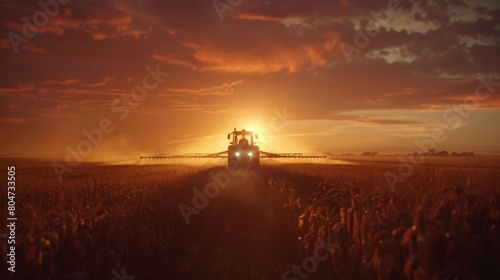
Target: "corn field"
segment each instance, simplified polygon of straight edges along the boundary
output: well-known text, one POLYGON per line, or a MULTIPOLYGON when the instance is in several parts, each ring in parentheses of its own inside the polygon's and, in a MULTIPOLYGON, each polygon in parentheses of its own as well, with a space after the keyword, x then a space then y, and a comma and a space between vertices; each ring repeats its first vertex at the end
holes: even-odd
MULTIPOLYGON (((298 276, 283 277, 283 272, 319 250, 328 255, 328 259, 319 263, 306 279, 500 279, 500 170, 496 168, 420 167, 404 182, 391 189, 383 177, 386 167, 354 165, 299 164, 265 165, 251 174, 234 179, 199 214, 191 216, 191 223, 186 224, 177 205, 193 201, 193 188, 202 189, 210 180, 209 173, 225 171, 223 167, 202 168, 178 165, 106 166, 89 164, 76 169, 60 183, 49 166, 18 167, 17 184, 18 226, 16 230, 16 273, 7 273, 6 262, 2 260, 2 279, 117 279, 125 273, 139 279, 302 279, 298 276), (331 240, 339 246, 319 249, 321 240, 331 240)), ((3 259, 8 252, 8 245, 2 240, 0 250, 3 259)), ((6 200, 2 198, 2 209, 7 209, 6 200)), ((0 176, 6 179, 6 170, 1 170, 0 176)), ((6 213, 2 210, 2 221, 6 220, 6 213)))

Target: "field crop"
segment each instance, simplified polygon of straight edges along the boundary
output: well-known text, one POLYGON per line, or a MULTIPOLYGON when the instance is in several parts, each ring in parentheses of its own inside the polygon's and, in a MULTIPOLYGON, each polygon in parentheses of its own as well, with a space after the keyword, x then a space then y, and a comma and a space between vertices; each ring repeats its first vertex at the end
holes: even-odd
POLYGON ((321 279, 499 279, 500 273, 497 268, 500 264, 500 194, 499 183, 500 175, 498 169, 462 168, 419 168, 406 184, 400 184, 393 193, 383 179, 384 168, 353 166, 288 165, 279 168, 274 173, 279 175, 269 181, 270 189, 281 198, 281 204, 289 213, 297 233, 303 256, 310 255, 320 239, 330 238, 341 246, 331 247, 331 260, 320 264, 316 275, 321 279), (322 182, 312 187, 311 182, 303 179, 304 175, 322 182))
MULTIPOLYGON (((231 185, 221 191, 199 215, 192 215, 192 223, 186 224, 177 206, 182 203, 190 203, 193 198, 193 188, 201 188, 210 181, 209 171, 224 171, 223 167, 193 167, 177 165, 126 165, 122 166, 89 164, 77 168, 61 183, 47 165, 19 168, 17 178, 18 227, 16 231, 17 273, 7 275, 6 262, 2 261, 2 279, 120 279, 120 274, 141 279, 307 279, 337 279, 500 279, 500 173, 498 167, 418 167, 412 176, 391 190, 383 176, 388 167, 373 165, 284 164, 268 165, 231 179, 231 185), (328 257, 304 275, 284 273, 314 254, 315 250, 328 257), (333 245, 325 248, 320 242, 330 240, 333 245)), ((4 259, 8 249, 6 242, 1 242, 1 254, 4 259)), ((6 209, 8 203, 2 198, 2 209, 6 209)), ((6 179, 6 170, 1 170, 0 175, 6 179)))
MULTIPOLYGON (((197 170, 183 167, 149 166, 145 167, 127 166, 89 166, 76 169, 62 184, 54 180, 54 173, 50 167, 18 169, 17 197, 20 227, 17 232, 16 248, 19 259, 18 270, 14 279, 111 279, 113 270, 120 271, 123 266, 130 270, 140 264, 144 277, 163 274, 164 265, 159 263, 159 257, 171 248, 172 238, 180 233, 186 227, 176 207, 182 198, 189 199, 189 190, 180 188, 180 184, 187 176, 196 177, 197 170)), ((2 242, 2 257, 7 254, 7 245, 2 242)), ((7 209, 6 201, 2 200, 2 209, 7 209)))

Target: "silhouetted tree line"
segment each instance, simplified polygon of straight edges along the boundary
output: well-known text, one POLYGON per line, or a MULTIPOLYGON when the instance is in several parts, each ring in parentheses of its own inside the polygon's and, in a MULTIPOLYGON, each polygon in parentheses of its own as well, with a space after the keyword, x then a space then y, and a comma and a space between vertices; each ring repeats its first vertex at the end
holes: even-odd
POLYGON ((378 156, 379 154, 379 152, 375 151, 373 152, 364 152, 359 155, 361 156, 378 156))
POLYGON ((465 152, 465 151, 460 153, 454 152, 450 153, 444 150, 443 151, 435 152, 437 151, 433 148, 431 149, 429 149, 428 152, 423 153, 419 153, 416 151, 412 153, 412 155, 417 156, 421 155, 426 156, 448 156, 467 157, 473 157, 475 156, 474 152, 465 152))
MULTIPOLYGON (((468 157, 472 157, 476 156, 474 152, 453 152, 449 153, 449 152, 444 150, 438 152, 437 153, 435 149, 430 149, 426 152, 421 152, 415 151, 407 155, 420 156, 434 156, 438 157, 441 156, 445 156, 468 157)), ((378 156, 380 155, 378 151, 366 151, 368 152, 363 152, 358 155, 360 156, 378 156)), ((351 153, 343 153, 339 155, 342 156, 356 156, 355 154, 351 153)), ((335 154, 328 152, 323 153, 327 156, 336 156, 335 154)))

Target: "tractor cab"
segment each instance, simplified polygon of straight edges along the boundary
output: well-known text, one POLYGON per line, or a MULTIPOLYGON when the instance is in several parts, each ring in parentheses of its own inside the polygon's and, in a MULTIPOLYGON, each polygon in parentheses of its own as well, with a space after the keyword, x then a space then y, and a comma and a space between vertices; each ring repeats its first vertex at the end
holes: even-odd
POLYGON ((227 139, 231 141, 228 147, 228 165, 247 166, 260 166, 260 153, 259 148, 256 141, 258 138, 258 134, 252 131, 247 131, 244 129, 240 131, 235 130, 227 135, 227 139))
POLYGON ((253 146, 257 144, 256 141, 258 138, 258 134, 252 131, 247 131, 244 129, 240 131, 236 131, 236 128, 235 130, 227 135, 227 140, 232 140, 230 143, 231 146, 235 146, 240 145, 240 146, 244 145, 249 146, 253 146))

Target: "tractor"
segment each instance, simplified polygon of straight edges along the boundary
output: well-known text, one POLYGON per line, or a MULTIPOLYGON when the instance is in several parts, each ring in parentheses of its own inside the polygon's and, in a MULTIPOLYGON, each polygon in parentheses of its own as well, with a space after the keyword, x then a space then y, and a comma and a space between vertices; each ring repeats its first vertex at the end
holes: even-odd
POLYGON ((238 132, 235 127, 234 131, 228 134, 227 137, 228 140, 232 140, 228 148, 228 166, 256 167, 260 165, 260 151, 256 141, 258 138, 258 134, 252 131, 247 131, 244 129, 238 132))
POLYGON ((244 129, 240 131, 235 129, 227 135, 227 139, 231 141, 226 151, 215 153, 186 153, 181 155, 159 156, 141 156, 140 159, 156 160, 160 159, 192 159, 196 158, 200 159, 205 158, 205 159, 228 158, 228 167, 247 167, 251 168, 260 166, 260 158, 275 159, 323 159, 327 156, 311 155, 304 155, 301 153, 274 153, 262 151, 257 144, 258 134, 252 131, 247 131, 244 129))

